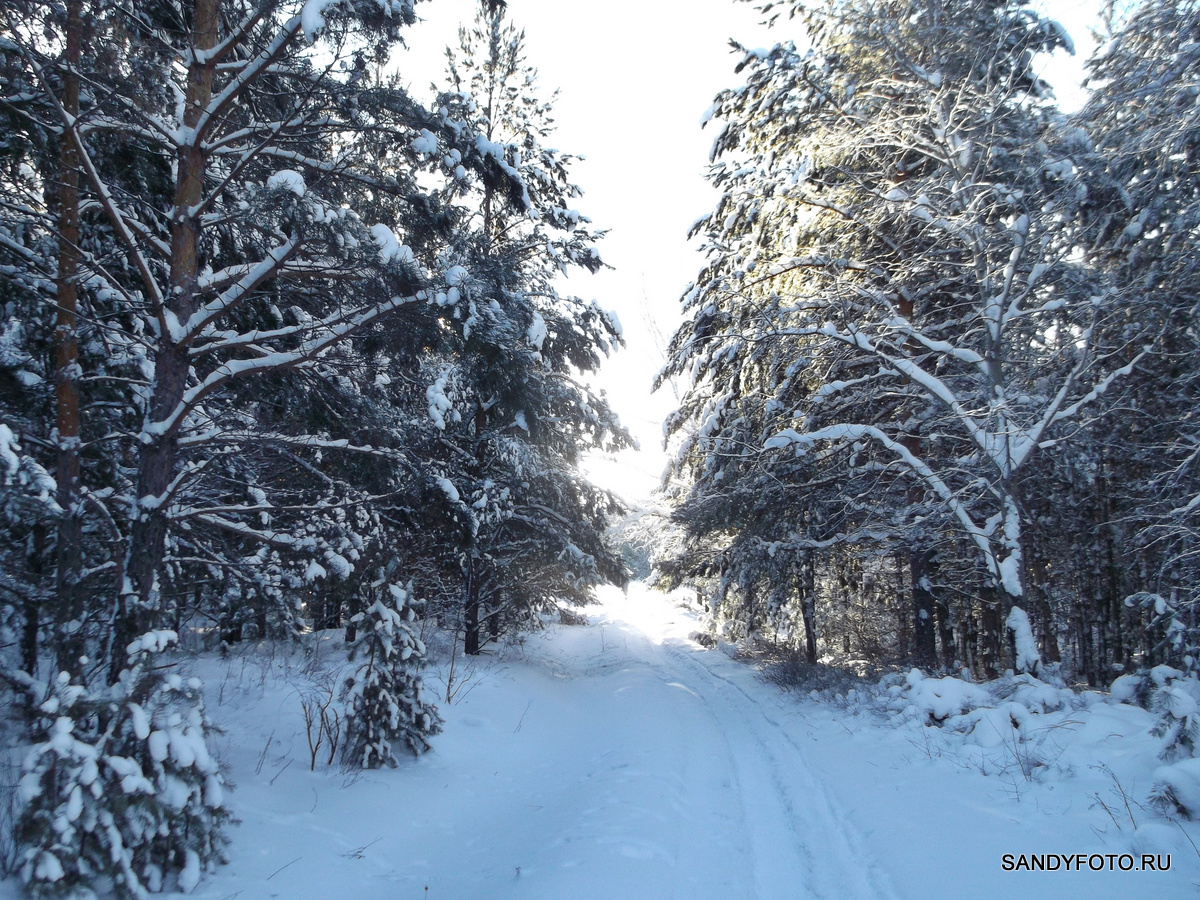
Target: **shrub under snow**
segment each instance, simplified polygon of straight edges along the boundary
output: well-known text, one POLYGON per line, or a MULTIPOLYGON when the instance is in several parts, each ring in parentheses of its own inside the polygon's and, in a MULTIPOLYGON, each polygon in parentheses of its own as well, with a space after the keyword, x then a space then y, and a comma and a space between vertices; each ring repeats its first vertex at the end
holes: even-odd
POLYGON ((426 652, 424 644, 412 631, 411 624, 416 618, 412 593, 396 585, 388 585, 388 602, 378 599, 351 620, 358 628, 360 636, 351 650, 351 659, 362 657, 364 662, 346 682, 343 695, 346 706, 346 739, 343 752, 346 763, 365 768, 397 765, 392 743, 402 740, 415 756, 430 748, 428 738, 440 732, 442 721, 435 707, 425 699, 419 672, 424 662, 426 652))
POLYGON ((1200 684, 1194 676, 1185 676, 1183 672, 1166 665, 1158 665, 1148 672, 1151 683, 1150 710, 1161 715, 1152 732, 1162 739, 1163 745, 1159 755, 1167 762, 1194 757, 1200 741, 1200 684))
POLYGON ((927 678, 917 669, 912 669, 905 678, 904 685, 894 685, 889 689, 895 700, 892 705, 906 711, 923 714, 927 720, 940 723, 952 716, 964 714, 975 708, 991 705, 991 699, 986 690, 979 686, 954 677, 927 678))
POLYGON ((1151 791, 1150 800, 1152 804, 1168 814, 1176 814, 1188 819, 1200 818, 1200 759, 1192 758, 1156 769, 1154 773, 1154 784, 1151 791))
POLYGON ((204 715, 200 681, 158 671, 150 664, 153 656, 175 641, 175 632, 153 632, 128 647, 130 663, 115 685, 95 692, 71 683, 64 672, 50 685, 26 684, 41 699, 32 728, 38 739, 25 760, 19 790, 24 806, 16 826, 21 877, 31 897, 92 896, 92 888, 109 887, 123 900, 171 888, 188 892, 196 886, 203 871, 222 859, 227 839, 222 830, 229 817, 223 798, 225 786, 217 764, 208 751, 205 735, 211 730, 204 715))

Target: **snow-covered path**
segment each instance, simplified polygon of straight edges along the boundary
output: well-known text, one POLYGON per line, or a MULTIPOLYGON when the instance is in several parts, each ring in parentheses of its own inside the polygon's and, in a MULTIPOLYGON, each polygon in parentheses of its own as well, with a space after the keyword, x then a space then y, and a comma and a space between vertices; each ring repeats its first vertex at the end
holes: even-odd
POLYGON ((430 755, 394 770, 349 777, 332 769, 310 773, 298 699, 287 678, 244 666, 218 692, 214 715, 227 723, 223 754, 235 770, 238 817, 230 865, 202 883, 193 896, 212 898, 252 897, 471 900, 517 898, 611 900, 768 900, 788 898, 867 900, 895 897, 884 874, 868 862, 857 836, 808 767, 802 748, 777 719, 790 700, 769 687, 748 691, 713 667, 744 668, 720 654, 707 653, 685 638, 694 621, 636 584, 629 597, 610 591, 590 627, 557 627, 477 669, 453 704, 443 708, 448 723, 430 755))
MULTIPOLYGON (((1154 764, 1152 743, 1127 739, 1147 732, 1148 713, 1103 702, 1065 725, 1073 742, 1060 742, 1055 779, 1030 782, 1004 769, 983 772, 932 729, 879 722, 872 714, 815 703, 758 681, 753 668, 687 640, 696 624, 690 615, 636 584, 627 596, 609 590, 587 626, 555 626, 489 658, 461 683, 433 752, 393 770, 354 774, 321 763, 312 772, 299 698, 321 681, 335 689, 344 656, 335 634, 309 660, 293 650, 262 648, 194 663, 207 685, 210 712, 226 731, 215 743, 236 785, 230 863, 203 880, 192 896, 213 900, 637 900, 887 900, 1047 898, 1085 900, 1200 897, 1200 858, 1178 830, 1136 808, 1154 764), (1117 853, 1172 852, 1171 872, 1003 872, 1002 853, 1117 853), (1117 789, 1136 799, 1126 822, 1117 789)), ((17 896, 11 881, 0 885, 0 900, 17 896)), ((427 675, 435 693, 442 666, 427 675)))
MULTIPOLYGON (((890 897, 885 880, 867 866, 847 823, 834 814, 827 795, 809 773, 799 747, 781 730, 770 709, 705 665, 703 652, 681 639, 686 621, 661 602, 637 607, 637 594, 631 603, 610 596, 601 625, 561 633, 524 710, 504 709, 487 699, 489 685, 481 684, 465 703, 478 712, 462 719, 495 754, 496 771, 479 775, 479 784, 457 786, 468 805, 461 813, 471 831, 457 872, 431 871, 430 884, 443 883, 447 896, 562 898, 740 898, 807 897, 852 900, 890 897)), ((450 771, 469 771, 476 745, 438 752, 450 771)), ((502 694, 510 688, 500 680, 493 687, 502 694)))

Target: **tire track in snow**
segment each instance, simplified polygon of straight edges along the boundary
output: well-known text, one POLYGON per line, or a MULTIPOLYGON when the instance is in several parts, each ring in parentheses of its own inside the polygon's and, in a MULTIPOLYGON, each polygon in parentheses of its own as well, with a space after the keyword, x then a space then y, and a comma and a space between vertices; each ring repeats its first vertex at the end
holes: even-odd
POLYGON ((761 900, 798 897, 797 887, 802 885, 808 896, 822 900, 893 900, 896 896, 885 873, 867 858, 854 827, 838 809, 825 787, 814 777, 799 745, 753 696, 731 680, 712 670, 687 649, 668 643, 662 645, 662 656, 678 672, 698 676, 706 688, 697 692, 726 735, 750 835, 756 893, 761 900))

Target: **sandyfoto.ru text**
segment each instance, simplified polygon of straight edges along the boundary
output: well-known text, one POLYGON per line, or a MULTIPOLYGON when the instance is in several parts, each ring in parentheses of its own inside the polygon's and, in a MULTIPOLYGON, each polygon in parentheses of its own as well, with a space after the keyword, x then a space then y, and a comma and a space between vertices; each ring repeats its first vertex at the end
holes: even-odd
POLYGON ((1168 871, 1171 867, 1171 854, 1143 854, 1139 855, 1110 853, 1106 854, 1093 853, 1051 854, 1002 854, 1002 871, 1011 871, 1168 871))

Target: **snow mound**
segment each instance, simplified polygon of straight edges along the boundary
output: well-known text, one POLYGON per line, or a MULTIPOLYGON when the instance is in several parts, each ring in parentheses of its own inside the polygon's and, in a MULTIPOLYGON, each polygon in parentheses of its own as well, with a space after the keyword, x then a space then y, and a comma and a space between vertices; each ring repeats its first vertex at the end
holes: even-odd
POLYGON ((1153 775, 1154 784, 1151 790, 1151 802, 1169 813, 1174 813, 1189 819, 1200 818, 1200 759, 1193 758, 1157 768, 1153 775))
POLYGON ((431 155, 437 152, 438 144, 436 136, 429 130, 423 128, 418 136, 412 141, 411 146, 415 153, 425 155, 431 155))
POLYGON ((380 248, 380 257, 383 262, 397 261, 404 263, 411 264, 415 262, 415 257, 411 249, 400 242, 394 233, 387 225, 381 224, 372 225, 369 230, 375 242, 380 248))
POLYGON ((1122 675, 1115 680, 1110 688, 1110 695, 1114 701, 1121 703, 1136 703, 1136 698, 1143 684, 1143 677, 1136 675, 1122 675))
POLYGON ((533 347, 540 352, 548 333, 546 322, 539 313, 534 312, 533 316, 533 320, 527 331, 527 338, 533 347))
POLYGON ((302 198, 308 190, 302 174, 294 170, 286 169, 274 173, 268 180, 266 184, 268 189, 281 190, 289 190, 302 198))
POLYGON ((927 721, 940 723, 953 716, 964 714, 974 709, 992 705, 992 699, 986 690, 979 686, 954 677, 929 678, 914 667, 905 678, 907 689, 902 688, 896 692, 904 702, 900 708, 910 714, 922 715, 927 721))

